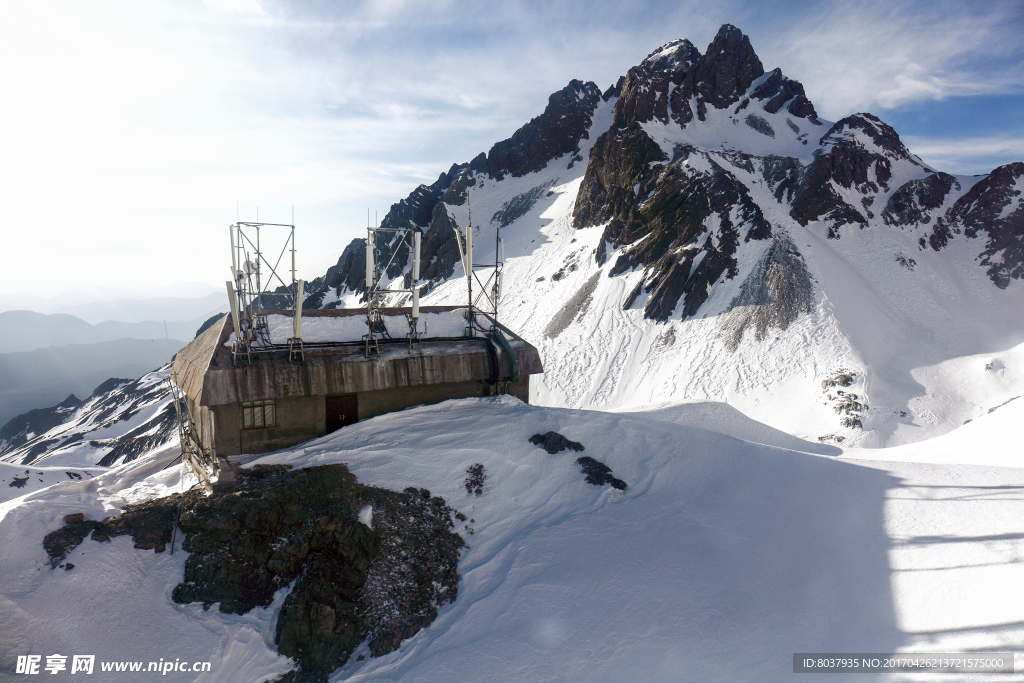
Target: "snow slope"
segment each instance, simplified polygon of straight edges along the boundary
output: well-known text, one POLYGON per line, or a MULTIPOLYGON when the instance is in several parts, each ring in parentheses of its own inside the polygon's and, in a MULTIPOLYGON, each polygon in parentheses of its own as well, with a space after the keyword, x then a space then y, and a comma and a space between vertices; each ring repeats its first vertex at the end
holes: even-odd
MULTIPOLYGON (((40 434, 25 434, 26 440, 18 445, 0 444, 0 466, 13 465, 12 473, 18 473, 18 467, 40 466, 35 469, 87 468, 91 471, 103 471, 112 465, 127 462, 169 441, 178 442, 177 425, 167 383, 170 368, 168 364, 135 380, 109 380, 99 387, 97 392, 71 411, 64 422, 40 434)), ((0 500, 4 500, 18 488, 10 491, 0 490, 0 500)), ((5 482, 10 478, 5 467, 0 475, 0 482, 5 482)))
MULTIPOLYGON (((287 451, 252 461, 300 466, 345 462, 361 482, 399 490, 407 486, 428 487, 470 518, 458 527, 469 546, 460 562, 460 595, 429 627, 387 656, 346 665, 331 680, 789 680, 795 651, 1018 651, 1024 643, 1024 468, 852 460, 763 445, 641 414, 619 414, 538 407, 501 397, 452 401, 375 418, 287 451), (586 483, 573 453, 549 454, 528 442, 528 436, 552 430, 564 433, 629 484, 625 492, 586 483), (486 487, 481 496, 467 496, 463 481, 473 463, 485 465, 486 487)), ((129 502, 182 490, 181 466, 160 470, 176 453, 168 448, 85 481, 61 483, 0 505, 0 619, 0 670, 9 667, 18 653, 92 653, 100 660, 175 658, 213 662, 212 674, 195 680, 260 680, 288 669, 272 649, 274 606, 238 617, 169 602, 170 591, 180 578, 184 555, 135 550, 127 537, 102 545, 88 539, 68 556, 74 570, 49 569, 40 539, 71 512, 99 520, 129 502)), ((983 418, 1003 418, 989 429, 1013 439, 1012 403, 983 418)), ((931 443, 936 458, 954 460, 960 445, 953 433, 931 443)), ((721 423, 750 424, 747 418, 720 418, 721 423)), ((974 680, 1010 680, 988 673, 974 680)))
MULTIPOLYGON (((566 154, 525 175, 491 174, 471 165, 430 187, 445 195, 426 224, 409 219, 411 205, 422 211, 429 188, 422 186, 388 214, 395 222, 429 231, 465 227, 474 218, 474 263, 493 263, 496 231, 500 228, 506 258, 499 319, 539 349, 546 372, 534 382, 531 396, 546 406, 632 411, 649 406, 695 401, 727 403, 757 421, 811 442, 875 448, 920 442, 945 433, 1024 390, 1024 283, 1018 263, 1021 219, 1021 164, 1003 166, 988 177, 940 175, 905 148, 895 131, 870 114, 854 114, 835 124, 766 104, 759 90, 782 72, 767 72, 736 93, 731 106, 688 104, 699 115, 682 122, 672 104, 681 76, 667 74, 680 63, 661 58, 682 47, 677 40, 653 52, 597 105, 577 155, 566 154), (764 281, 777 264, 765 260, 776 251, 801 267, 788 284, 808 295, 794 307, 792 321, 754 331, 748 317, 786 298, 764 281), (712 184, 735 186, 740 200, 688 227, 685 212, 643 213, 650 201, 672 206, 696 197, 691 213, 703 211, 712 184), (662 320, 644 308, 673 276, 677 290, 707 276, 706 298, 690 313, 686 294, 662 320), (646 96, 658 90, 668 103, 665 115, 640 114, 646 96), (577 204, 616 219, 589 226, 576 215, 577 204), (837 393, 822 386, 837 374, 851 374, 853 383, 837 393), (730 265, 713 279, 699 270, 715 256, 730 265), (622 231, 654 229, 637 239, 611 229, 619 218, 636 223, 622 231), (653 149, 642 164, 628 154, 646 143, 653 149), (1006 176, 1018 179, 997 192, 988 181, 1006 176), (761 284, 768 301, 743 303, 761 284), (663 246, 640 259, 646 240, 663 246), (699 227, 685 242, 674 232, 699 227), (631 184, 632 197, 611 196, 631 184), (613 213, 633 201, 633 213, 613 213), (735 253, 722 246, 735 237, 735 253), (988 184, 988 193, 970 194, 988 184), (750 223, 755 212, 764 224, 750 223)), ((423 305, 466 304, 464 269, 457 263, 450 279, 431 282, 423 305)), ((361 306, 360 277, 350 278, 330 290, 322 305, 361 306)), ((723 27, 720 36, 743 38, 736 27, 723 27)), ((751 66, 752 52, 734 55, 751 66)), ((424 253, 429 264, 445 255, 424 253)))

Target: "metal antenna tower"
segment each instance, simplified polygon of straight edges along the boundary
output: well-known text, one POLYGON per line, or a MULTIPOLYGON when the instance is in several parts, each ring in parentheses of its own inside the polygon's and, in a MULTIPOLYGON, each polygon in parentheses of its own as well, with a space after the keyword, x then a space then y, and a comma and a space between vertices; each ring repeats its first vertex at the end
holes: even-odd
POLYGON ((364 336, 364 349, 366 356, 379 355, 379 340, 390 338, 384 321, 383 310, 389 294, 409 294, 411 298, 411 311, 407 316, 409 327, 408 336, 410 347, 419 341, 418 323, 419 315, 421 231, 415 227, 403 228, 386 228, 367 225, 366 261, 367 332, 364 336), (382 281, 403 246, 407 246, 412 256, 409 288, 382 287, 382 281), (387 264, 382 266, 382 259, 377 258, 379 246, 377 237, 381 234, 398 235, 391 242, 392 249, 387 264))
POLYGON ((503 241, 500 235, 500 224, 496 226, 495 245, 495 260, 493 265, 473 263, 473 228, 471 220, 471 205, 467 194, 468 224, 464 237, 456 225, 454 228, 467 282, 468 303, 467 320, 467 336, 475 336, 475 311, 481 308, 477 305, 483 300, 487 303, 492 314, 492 331, 498 323, 499 303, 501 293, 501 276, 504 262, 503 241), (481 269, 493 269, 487 280, 482 282, 476 272, 481 269), (473 279, 479 284, 480 290, 475 299, 473 293, 473 279))
POLYGON ((235 363, 250 362, 253 353, 272 347, 264 311, 275 308, 287 308, 288 303, 298 310, 301 296, 295 276, 295 228, 293 224, 239 221, 230 226, 232 280, 226 282, 235 334, 232 350, 235 363), (289 271, 282 262, 287 251, 291 252, 291 278, 288 282, 281 276, 289 271), (275 292, 281 285, 286 289, 287 295, 275 292))

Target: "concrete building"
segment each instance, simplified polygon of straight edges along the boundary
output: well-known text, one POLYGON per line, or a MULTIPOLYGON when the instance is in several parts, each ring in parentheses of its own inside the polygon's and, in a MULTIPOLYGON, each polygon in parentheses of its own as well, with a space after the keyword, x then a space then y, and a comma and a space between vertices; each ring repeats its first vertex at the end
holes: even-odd
MULTIPOLYGON (((389 330, 394 327, 396 339, 380 343, 379 354, 367 356, 360 338, 366 329, 366 309, 312 310, 302 312, 302 360, 290 359, 286 338, 291 336, 292 314, 287 311, 266 313, 273 350, 254 354, 250 362, 236 364, 230 347, 233 336, 231 318, 228 314, 176 354, 171 376, 185 396, 191 427, 204 460, 223 463, 228 456, 261 453, 283 448, 332 432, 348 424, 403 408, 451 399, 507 393, 529 402, 529 376, 543 371, 537 349, 502 326, 503 339, 464 336, 464 307, 422 307, 421 314, 428 333, 413 347, 397 334, 408 330, 404 309, 383 309, 389 330)), ((489 329, 492 320, 476 312, 476 316, 489 329)))

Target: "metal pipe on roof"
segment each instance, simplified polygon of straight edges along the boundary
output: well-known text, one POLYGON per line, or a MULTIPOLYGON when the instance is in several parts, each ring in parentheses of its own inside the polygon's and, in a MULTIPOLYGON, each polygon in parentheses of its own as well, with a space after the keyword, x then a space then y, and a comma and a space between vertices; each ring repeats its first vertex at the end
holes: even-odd
POLYGON ((368 230, 366 249, 366 285, 368 298, 373 287, 374 273, 374 254, 373 235, 372 231, 368 230))
POLYGON ((412 275, 412 284, 415 286, 418 282, 420 278, 420 266, 421 244, 421 233, 415 232, 413 236, 413 252, 412 275))
POLYGON ((237 300, 233 285, 230 281, 226 283, 229 300, 231 308, 232 318, 236 339, 241 339, 239 319, 239 313, 237 300))
POLYGON ((296 340, 301 338, 301 324, 304 288, 304 280, 297 280, 297 294, 295 303, 295 307, 293 323, 293 336, 296 340))

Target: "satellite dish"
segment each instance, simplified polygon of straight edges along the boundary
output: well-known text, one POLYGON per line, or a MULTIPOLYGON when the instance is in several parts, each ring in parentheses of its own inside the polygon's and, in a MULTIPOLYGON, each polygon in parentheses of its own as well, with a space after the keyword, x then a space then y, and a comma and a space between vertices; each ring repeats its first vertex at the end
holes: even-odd
POLYGON ((244 270, 247 275, 250 275, 256 272, 257 268, 256 264, 247 259, 244 265, 244 270))

